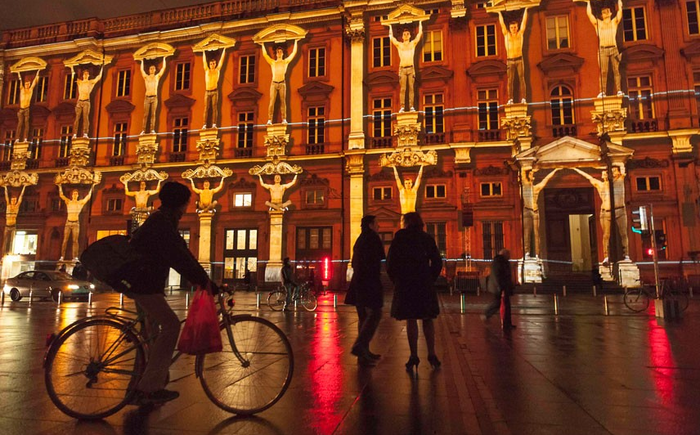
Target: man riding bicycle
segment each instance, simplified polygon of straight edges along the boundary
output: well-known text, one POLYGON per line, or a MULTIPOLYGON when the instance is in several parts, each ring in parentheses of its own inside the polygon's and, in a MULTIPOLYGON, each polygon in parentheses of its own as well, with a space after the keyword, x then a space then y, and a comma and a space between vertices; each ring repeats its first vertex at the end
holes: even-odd
POLYGON ((287 311, 287 307, 291 306, 293 298, 296 298, 298 293, 298 284, 294 278, 294 274, 292 266, 291 266, 289 257, 285 257, 283 260, 283 266, 281 272, 283 284, 287 291, 285 304, 282 311, 287 311))

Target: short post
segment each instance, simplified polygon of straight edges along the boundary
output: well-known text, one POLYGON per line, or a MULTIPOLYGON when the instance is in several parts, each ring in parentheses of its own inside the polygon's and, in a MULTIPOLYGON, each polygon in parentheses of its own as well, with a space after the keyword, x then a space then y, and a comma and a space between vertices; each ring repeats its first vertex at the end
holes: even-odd
POLYGON ((123 293, 120 293, 119 300, 120 309, 121 308, 123 308, 124 302, 124 297, 123 293))
POLYGON ((190 292, 187 292, 186 295, 186 308, 189 308, 189 300, 190 292))
POLYGON ((533 296, 535 296, 536 298, 537 294, 537 290, 536 286, 533 286, 533 296))
POLYGON ((260 309, 261 295, 260 293, 256 293, 256 309, 260 309))
POLYGON ((4 291, 0 291, 0 306, 3 306, 4 304, 5 297, 5 293, 4 291))
POLYGON ((57 300, 57 304, 60 305, 61 305, 62 301, 62 291, 59 291, 57 300))
POLYGON ((462 314, 465 313, 466 309, 466 295, 465 293, 461 293, 460 296, 460 311, 462 314))
POLYGON ((604 295, 604 311, 605 315, 609 315, 609 307, 608 302, 607 295, 604 295))
POLYGON ((168 286, 170 287, 169 290, 169 295, 172 296, 173 291, 173 287, 172 285, 168 286))
POLYGON ((563 285, 563 296, 566 297, 567 295, 567 290, 566 285, 563 285))
POLYGON ((337 308, 337 294, 334 294, 333 297, 333 307, 334 309, 337 308))
POLYGON ((476 290, 476 296, 480 296, 480 285, 477 285, 476 290))
POLYGON ((29 296, 29 303, 31 304, 33 300, 33 290, 30 289, 29 296))
MULTIPOLYGON (((689 288, 689 294, 690 298, 693 298, 693 288, 691 285, 689 288)), ((4 297, 4 294, 3 295, 4 297)))
POLYGON ((593 285, 592 288, 592 292, 594 297, 597 297, 597 289, 596 285, 593 285))
POLYGON ((90 291, 88 297, 88 306, 91 306, 92 305, 92 301, 93 293, 94 292, 90 291))
POLYGON ((297 299, 294 299, 294 309, 296 312, 297 306, 297 299))
POLYGON ((555 315, 557 315, 559 314, 558 297, 556 293, 554 293, 553 297, 554 307, 554 311, 555 315))

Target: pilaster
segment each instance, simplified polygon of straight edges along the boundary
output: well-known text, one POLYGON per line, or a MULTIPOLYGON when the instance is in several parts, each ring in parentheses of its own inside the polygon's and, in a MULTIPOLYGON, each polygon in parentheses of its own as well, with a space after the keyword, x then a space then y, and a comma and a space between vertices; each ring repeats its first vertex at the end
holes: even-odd
POLYGON ((355 151, 346 154, 346 171, 350 177, 350 189, 349 198, 350 220, 349 224, 350 232, 350 256, 352 256, 352 248, 360 234, 361 230, 361 220, 364 214, 364 159, 365 155, 363 151, 355 151))
POLYGON ((350 17, 346 26, 345 31, 350 41, 351 50, 350 54, 351 58, 350 65, 350 105, 351 109, 350 116, 350 133, 348 139, 348 149, 363 149, 365 146, 365 137, 363 129, 363 115, 365 105, 364 98, 364 80, 365 46, 365 29, 362 11, 350 17))
POLYGON ((684 129, 680 130, 672 130, 668 131, 668 135, 672 141, 672 147, 674 155, 686 153, 692 153, 693 149, 692 145, 690 141, 693 135, 700 133, 700 130, 696 129, 684 129))
POLYGON ((267 132, 264 141, 267 151, 267 157, 273 159, 286 157, 287 146, 289 143, 289 134, 287 133, 288 125, 286 124, 267 124, 267 132))
POLYGON ((397 121, 394 127, 394 134, 397 138, 397 148, 406 147, 414 147, 418 145, 418 137, 421 129, 421 125, 418 121, 418 111, 412 111, 410 112, 404 112, 396 114, 397 121))
POLYGON ((593 122, 596 124, 598 135, 608 133, 613 143, 622 143, 622 138, 626 133, 625 123, 627 116, 627 109, 622 107, 623 96, 607 96, 600 98, 594 98, 594 109, 591 113, 593 122))
POLYGON ((531 118, 528 114, 528 105, 520 102, 515 104, 510 104, 505 106, 505 116, 501 121, 501 126, 506 130, 507 140, 517 142, 518 146, 516 152, 520 152, 531 148, 532 144, 531 118))

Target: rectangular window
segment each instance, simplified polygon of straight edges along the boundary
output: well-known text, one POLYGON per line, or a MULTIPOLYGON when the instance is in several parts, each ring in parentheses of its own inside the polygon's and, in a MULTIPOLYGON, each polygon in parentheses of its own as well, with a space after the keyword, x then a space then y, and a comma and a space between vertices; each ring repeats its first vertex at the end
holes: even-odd
POLYGON ((502 196, 502 184, 499 182, 488 182, 486 183, 481 183, 480 188, 480 197, 498 197, 502 196))
POLYGON ((637 177, 636 179, 637 191, 660 191, 660 178, 657 176, 646 176, 644 177, 637 177))
POLYGON ((244 279, 247 271, 252 273, 257 271, 257 229, 226 229, 225 234, 224 267, 224 280, 240 280, 244 279))
POLYGON ((629 105, 630 119, 637 120, 654 118, 654 114, 652 98, 653 92, 652 82, 650 76, 640 76, 636 77, 628 77, 628 83, 629 105))
POLYGON ((325 189, 312 189, 310 190, 306 190, 305 195, 305 205, 323 205, 325 201, 325 189))
POLYGON ((568 15, 558 16, 547 17, 546 22, 547 48, 551 50, 566 48, 570 48, 569 32, 568 15))
POLYGON ((444 112, 443 94, 431 94, 424 96, 424 108, 425 116, 424 120, 425 124, 425 133, 427 134, 444 133, 444 120, 443 116, 444 112))
POLYGON ((30 158, 37 159, 41 158, 42 154, 42 145, 44 134, 44 128, 34 128, 32 134, 32 140, 30 146, 30 158))
POLYGON ((299 227, 297 230, 297 250, 296 254, 297 258, 319 258, 325 255, 330 255, 332 252, 332 227, 299 227))
POLYGON ((77 98, 77 75, 66 75, 64 81, 64 90, 63 97, 65 100, 77 98))
POLYGON ((389 37, 383 37, 379 38, 373 38, 373 67, 385 67, 391 65, 391 45, 389 37))
POLYGON ((117 72, 117 82, 116 97, 125 97, 130 95, 130 88, 131 70, 122 70, 117 72))
POLYGON ((98 230, 96 236, 96 240, 99 240, 106 237, 114 235, 127 235, 127 234, 126 230, 98 230))
POLYGON ((424 33, 423 58, 423 62, 434 62, 443 60, 442 33, 439 29, 435 31, 429 31, 424 33))
POLYGON ((125 155, 126 150, 127 136, 127 123, 116 123, 114 126, 114 138, 113 145, 112 156, 121 156, 125 155))
POLYGON ((310 107, 308 110, 308 144, 321 144, 325 143, 325 107, 310 107))
POLYGON ((13 152, 13 147, 15 139, 15 130, 7 130, 5 133, 5 138, 4 142, 2 146, 2 152, 1 154, 2 160, 7 162, 11 161, 13 152))
POLYGON ((239 59, 239 83, 242 84, 250 83, 254 83, 255 79, 255 55, 248 55, 246 56, 241 56, 239 59))
POLYGON ((188 118, 174 118, 173 139, 173 152, 179 153, 187 151, 188 125, 188 118))
POLYGON ((697 108, 700 112, 700 71, 695 71, 697 72, 693 72, 694 86, 695 96, 697 108))
POLYGON ((234 200, 234 207, 251 207, 252 203, 252 193, 248 192, 239 192, 233 194, 234 200))
POLYGON ((65 158, 69 156, 72 139, 73 129, 72 125, 65 125, 61 127, 60 143, 59 150, 59 158, 65 158))
POLYGON ((373 99, 373 137, 389 137, 392 135, 391 128, 391 98, 373 99))
POLYGON ((377 187, 373 188, 373 199, 377 201, 386 200, 391 200, 392 198, 392 187, 377 187))
POLYGON ((645 17, 645 11, 644 7, 635 7, 631 8, 623 8, 623 34, 625 42, 634 41, 646 40, 647 38, 646 22, 645 17))
POLYGON ((238 114, 238 119, 237 148, 252 148, 253 144, 254 130, 253 132, 254 124, 254 112, 244 112, 238 114))
POLYGON ((426 198, 446 198, 446 186, 443 184, 427 184, 425 191, 426 198))
POLYGON ((426 223, 426 231, 435 241, 442 257, 446 256, 446 223, 442 222, 440 223, 426 223))
POLYGON ((320 77, 325 76, 325 48, 314 48, 309 50, 309 62, 308 77, 320 77))
POLYGON ((498 109, 498 93, 496 89, 491 89, 487 90, 481 90, 477 91, 478 101, 479 130, 496 130, 499 128, 498 109))
POLYGON ((21 83, 19 79, 14 79, 9 81, 8 88, 7 104, 12 105, 19 104, 20 88, 21 83))
POLYGON ((107 200, 106 211, 114 213, 115 212, 120 212, 122 211, 123 203, 123 199, 119 198, 113 198, 107 200))
POLYGON ((36 88, 35 86, 33 97, 33 102, 36 103, 43 102, 47 101, 48 93, 48 76, 40 76, 37 81, 36 88))
POLYGON ((492 259, 504 246, 503 223, 498 221, 484 221, 482 224, 483 259, 492 259))
POLYGON ((491 24, 485 25, 476 26, 476 49, 477 57, 495 56, 497 54, 496 43, 496 28, 495 24, 491 24))
POLYGON ((175 68, 175 90, 177 91, 190 90, 190 85, 191 63, 178 63, 175 68))
POLYGON ((688 24, 688 31, 690 35, 695 35, 700 34, 699 16, 700 6, 700 0, 687 0, 686 3, 687 18, 688 24))

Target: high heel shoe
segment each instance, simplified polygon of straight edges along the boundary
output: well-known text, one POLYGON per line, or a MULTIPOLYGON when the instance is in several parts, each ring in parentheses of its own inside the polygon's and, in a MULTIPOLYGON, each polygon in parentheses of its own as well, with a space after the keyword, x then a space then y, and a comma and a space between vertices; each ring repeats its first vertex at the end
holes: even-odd
POLYGON ((420 362, 419 358, 416 356, 410 356, 410 357, 406 364, 405 365, 406 369, 408 372, 412 372, 414 365, 417 368, 420 362))
POLYGON ((441 366, 441 362, 437 357, 436 355, 429 355, 428 357, 428 361, 432 368, 435 369, 439 368, 441 366))

